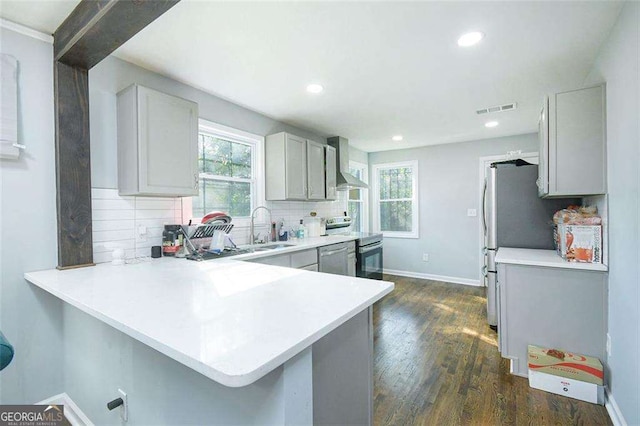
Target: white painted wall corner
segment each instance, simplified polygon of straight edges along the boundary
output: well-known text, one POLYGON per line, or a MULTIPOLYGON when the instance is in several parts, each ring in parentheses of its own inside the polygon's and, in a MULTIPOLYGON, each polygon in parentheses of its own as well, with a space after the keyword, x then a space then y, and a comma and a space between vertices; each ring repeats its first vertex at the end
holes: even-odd
POLYGON ((614 426, 628 426, 621 411, 615 400, 608 387, 605 386, 605 407, 607 411, 614 426))

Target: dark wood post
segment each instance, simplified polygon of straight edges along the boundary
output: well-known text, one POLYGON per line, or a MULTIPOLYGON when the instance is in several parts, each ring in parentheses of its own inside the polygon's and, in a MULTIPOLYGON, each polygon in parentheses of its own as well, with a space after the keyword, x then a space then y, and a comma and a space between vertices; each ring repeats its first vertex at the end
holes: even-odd
POLYGON ((83 0, 54 33, 54 93, 56 136, 56 173, 58 241, 58 268, 63 269, 93 265, 90 147, 89 101, 88 70, 99 62, 153 21, 176 4, 180 0, 83 0))

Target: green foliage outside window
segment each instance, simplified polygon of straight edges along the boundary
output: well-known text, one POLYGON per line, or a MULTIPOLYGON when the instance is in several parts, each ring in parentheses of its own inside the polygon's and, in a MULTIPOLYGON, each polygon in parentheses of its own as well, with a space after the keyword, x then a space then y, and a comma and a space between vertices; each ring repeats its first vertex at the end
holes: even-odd
POLYGON ((251 209, 253 174, 253 149, 251 145, 227 140, 207 134, 201 133, 199 137, 199 156, 198 160, 200 175, 200 187, 199 196, 193 198, 193 211, 194 217, 201 217, 211 211, 223 211, 234 217, 250 217, 251 209))

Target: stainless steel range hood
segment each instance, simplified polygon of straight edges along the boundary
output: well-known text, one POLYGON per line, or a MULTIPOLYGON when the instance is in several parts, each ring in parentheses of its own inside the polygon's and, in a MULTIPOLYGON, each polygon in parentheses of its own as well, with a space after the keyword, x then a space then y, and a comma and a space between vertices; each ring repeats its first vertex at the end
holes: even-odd
POLYGON ((327 138, 328 144, 336 149, 337 156, 336 160, 338 165, 337 170, 337 190, 342 191, 357 188, 368 188, 367 184, 349 173, 349 146, 348 139, 338 136, 327 138))

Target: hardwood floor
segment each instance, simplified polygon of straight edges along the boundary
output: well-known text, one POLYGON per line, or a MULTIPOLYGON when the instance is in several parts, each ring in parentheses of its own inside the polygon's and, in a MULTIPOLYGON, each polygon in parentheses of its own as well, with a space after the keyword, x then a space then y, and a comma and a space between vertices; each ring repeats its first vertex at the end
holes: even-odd
POLYGON ((396 282, 395 290, 374 306, 375 346, 374 383, 374 425, 494 425, 527 424, 535 425, 612 424, 604 407, 529 388, 527 379, 510 375, 508 360, 502 359, 497 350, 497 335, 486 324, 486 305, 483 288, 385 275, 385 280, 396 282))

